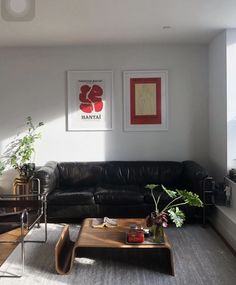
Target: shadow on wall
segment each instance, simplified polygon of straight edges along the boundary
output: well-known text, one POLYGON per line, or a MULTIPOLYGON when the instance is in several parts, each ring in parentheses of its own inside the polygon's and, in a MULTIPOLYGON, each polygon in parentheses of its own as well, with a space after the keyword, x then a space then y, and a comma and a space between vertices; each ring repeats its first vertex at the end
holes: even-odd
POLYGON ((42 130, 42 139, 37 143, 35 163, 39 166, 50 160, 65 161, 91 161, 114 160, 173 160, 196 159, 199 163, 206 162, 206 128, 202 132, 201 125, 205 120, 202 115, 207 116, 207 111, 200 109, 199 105, 205 106, 207 101, 205 94, 207 89, 205 85, 206 78, 203 74, 206 67, 206 48, 160 47, 153 46, 143 47, 129 46, 131 47, 108 47, 52 48, 7 49, 1 50, 0 59, 1 70, 0 75, 1 94, 2 94, 0 118, 1 126, 0 141, 5 143, 11 137, 15 135, 17 130, 23 126, 25 118, 31 114, 34 121, 43 121, 45 125, 42 130), (145 69, 149 70, 157 67, 170 70, 169 91, 170 107, 169 111, 170 119, 170 124, 168 132, 123 132, 123 111, 122 70, 134 69, 139 70, 145 69), (113 131, 70 132, 66 132, 67 87, 66 70, 95 70, 111 69, 114 71, 113 118, 113 131), (203 86, 200 94, 195 95, 192 90, 199 90, 199 86, 203 86), (192 117, 194 108, 198 106, 192 117), (199 112, 201 114, 199 122, 199 112))
MULTIPOLYGON (((4 172, 3 175, 0 176, 0 194, 11 194, 12 192, 12 187, 15 176, 16 178, 17 173, 18 172, 13 169, 12 169, 4 172)), ((0 155, 3 151, 3 149, 1 141, 0 144, 0 155)))
MULTIPOLYGON (((122 98, 118 96, 114 96, 114 104, 116 108, 113 117, 115 124, 114 128, 112 132, 105 132, 104 136, 105 148, 105 160, 173 160, 177 161, 190 160, 195 160, 208 169, 208 156, 207 149, 208 127, 207 120, 208 116, 207 105, 207 98, 205 93, 207 81, 205 76, 203 81, 194 77, 195 71, 183 70, 179 75, 177 71, 174 75, 170 73, 169 100, 169 125, 167 131, 142 131, 142 127, 139 131, 124 131, 124 108, 122 98), (179 82, 184 82, 184 84, 179 84, 179 82)), ((118 85, 122 85, 121 78, 117 76, 116 81, 118 85)), ((119 90, 114 89, 114 93, 119 95, 119 90)))
MULTIPOLYGON (((26 130, 26 124, 25 126, 26 117, 28 116, 22 117, 24 116, 20 116, 17 118, 13 117, 9 117, 9 119, 7 125, 2 120, 1 123, 0 146, 0 155, 2 155, 6 149, 6 147, 12 140, 16 135, 21 133, 21 132, 26 130)), ((12 193, 14 179, 18 174, 17 170, 11 169, 7 169, 9 170, 4 171, 3 175, 0 176, 0 194, 7 194, 12 193)), ((37 122, 37 118, 33 117, 33 121, 37 122)), ((36 151, 35 153, 37 154, 37 142, 35 145, 36 151)), ((51 116, 47 116, 47 121, 48 119, 49 121, 51 116)), ((46 118, 46 113, 42 117, 46 118)), ((33 158, 32 162, 35 162, 35 159, 33 158)), ((39 115, 36 117, 41 118, 39 115)), ((63 126, 65 125, 64 123, 63 126)))

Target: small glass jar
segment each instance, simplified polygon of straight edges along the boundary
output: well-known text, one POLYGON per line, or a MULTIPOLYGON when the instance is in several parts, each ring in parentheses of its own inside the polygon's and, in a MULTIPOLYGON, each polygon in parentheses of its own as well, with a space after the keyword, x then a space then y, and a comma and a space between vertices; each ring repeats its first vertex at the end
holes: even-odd
POLYGON ((133 224, 129 226, 131 227, 130 228, 127 234, 127 242, 130 243, 143 243, 144 241, 144 233, 143 229, 138 227, 137 225, 133 224))

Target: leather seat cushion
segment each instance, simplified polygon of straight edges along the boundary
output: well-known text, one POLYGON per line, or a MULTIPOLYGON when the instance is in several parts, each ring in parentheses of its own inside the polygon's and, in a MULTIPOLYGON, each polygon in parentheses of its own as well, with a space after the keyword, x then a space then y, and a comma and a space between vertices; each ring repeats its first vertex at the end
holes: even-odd
POLYGON ((84 187, 80 188, 69 188, 57 189, 49 194, 48 197, 48 204, 55 205, 85 205, 94 204, 94 197, 93 192, 94 194, 95 188, 93 187, 84 187))
POLYGON ((110 205, 131 205, 142 204, 144 201, 144 196, 139 187, 135 185, 105 185, 97 187, 97 188, 94 194, 95 203, 99 204, 110 205))

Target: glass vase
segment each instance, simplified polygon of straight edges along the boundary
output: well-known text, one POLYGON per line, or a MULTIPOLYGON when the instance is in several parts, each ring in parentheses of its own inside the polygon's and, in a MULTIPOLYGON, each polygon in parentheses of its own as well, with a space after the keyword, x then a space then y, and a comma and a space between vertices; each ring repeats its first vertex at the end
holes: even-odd
POLYGON ((154 224, 151 229, 153 242, 158 243, 164 243, 164 233, 163 226, 161 225, 154 224))

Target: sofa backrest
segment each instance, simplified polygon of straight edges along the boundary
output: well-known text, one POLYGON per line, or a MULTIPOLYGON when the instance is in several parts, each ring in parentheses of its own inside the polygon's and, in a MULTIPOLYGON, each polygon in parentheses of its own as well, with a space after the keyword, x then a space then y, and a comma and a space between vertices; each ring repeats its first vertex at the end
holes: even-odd
POLYGON ((127 162, 121 161, 123 162, 110 162, 106 165, 107 173, 105 182, 110 183, 121 184, 133 184, 144 185, 149 183, 162 184, 170 186, 178 184, 181 178, 182 173, 183 169, 182 164, 178 162, 171 162, 139 161, 127 162))
POLYGON ((58 165, 60 176, 60 186, 88 186, 105 184, 126 185, 130 185, 134 184, 139 185, 145 185, 150 183, 161 184, 168 186, 177 186, 182 184, 183 166, 182 162, 160 161, 112 161, 108 162, 66 162, 58 163, 58 165))
POLYGON ((59 173, 59 182, 61 186, 81 186, 79 187, 87 186, 98 185, 101 183, 103 175, 104 170, 103 166, 96 162, 61 162, 63 163, 58 163, 59 173))

